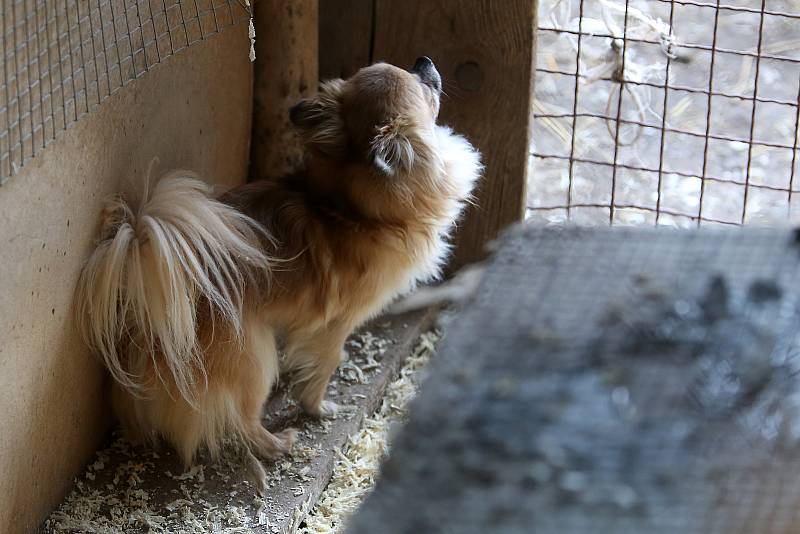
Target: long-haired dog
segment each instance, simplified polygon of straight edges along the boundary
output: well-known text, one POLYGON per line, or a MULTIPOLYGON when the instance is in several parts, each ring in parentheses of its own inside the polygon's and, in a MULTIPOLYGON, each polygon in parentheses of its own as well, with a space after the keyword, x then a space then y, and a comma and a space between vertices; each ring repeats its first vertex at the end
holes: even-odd
POLYGON ((329 415, 337 407, 324 399, 327 385, 338 364, 345 339, 358 325, 381 310, 393 297, 437 276, 448 251, 447 238, 481 172, 480 155, 465 139, 436 124, 442 80, 429 58, 420 58, 410 72, 382 62, 365 68, 346 81, 338 79, 321 84, 318 96, 300 101, 289 113, 307 150, 306 166, 292 175, 253 182, 213 198, 207 185, 181 172, 164 177, 136 210, 120 199, 110 201, 104 213, 101 240, 82 271, 76 298, 78 321, 85 339, 102 357, 114 379, 113 406, 126 431, 143 442, 164 439, 173 445, 188 466, 202 446, 215 455, 225 438, 236 437, 242 444, 263 486, 263 469, 255 457, 270 459, 290 450, 296 433, 290 429, 274 434, 262 427, 262 407, 281 370, 293 373, 294 393, 304 411, 317 416, 329 415))

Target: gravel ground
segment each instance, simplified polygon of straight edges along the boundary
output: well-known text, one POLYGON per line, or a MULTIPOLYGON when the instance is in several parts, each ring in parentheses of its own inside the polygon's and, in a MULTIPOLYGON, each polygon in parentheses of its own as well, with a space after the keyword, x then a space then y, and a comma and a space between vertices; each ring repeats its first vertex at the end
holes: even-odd
MULTIPOLYGON (((800 222, 800 205, 785 192, 767 188, 789 189, 795 149, 764 146, 760 142, 796 147, 798 85, 800 78, 800 63, 762 58, 759 65, 758 98, 785 101, 789 105, 759 102, 756 106, 749 178, 747 168, 753 101, 716 95, 711 98, 710 134, 746 141, 709 140, 705 174, 723 181, 706 180, 702 193, 702 217, 729 223, 747 223, 777 225, 800 222), (746 208, 744 183, 749 180, 746 208)), ((687 216, 661 214, 657 223, 685 228, 695 226, 700 207, 708 96, 671 88, 667 95, 665 127, 699 133, 700 137, 668 131, 663 138, 663 171, 659 185, 659 173, 619 168, 615 177, 611 166, 575 162, 570 200, 568 160, 531 156, 528 203, 530 220, 557 224, 567 219, 566 209, 540 209, 579 204, 610 205, 613 191, 615 205, 635 206, 643 209, 614 209, 613 224, 655 224, 658 198, 662 210, 687 216)), ((621 117, 649 125, 644 127, 621 123, 616 161, 621 164, 658 170, 662 139, 661 128, 665 96, 663 88, 628 84, 622 96, 621 117)), ((670 61, 669 85, 707 91, 712 52, 684 47, 685 43, 711 47, 716 11, 713 7, 675 4, 673 16, 674 58, 670 61)), ((561 118, 535 118, 531 153, 569 156, 572 132, 574 76, 537 72, 534 108, 536 115, 567 115, 561 118)), ((594 77, 610 78, 620 59, 612 50, 610 37, 582 36, 580 71, 589 77, 580 83, 577 112, 616 116, 620 84, 594 77)), ((574 157, 610 163, 614 161, 616 123, 599 118, 578 116, 576 123, 574 157)), ((753 98, 757 59, 718 51, 715 56, 713 91, 753 98)), ((720 10, 716 48, 755 53, 758 49, 759 14, 720 10)), ((625 78, 663 86, 665 82, 667 57, 659 44, 627 42, 625 78)), ((669 30, 670 3, 654 0, 630 0, 628 22, 629 35, 656 41, 669 30)), ((800 60, 800 20, 768 14, 765 18, 761 53, 800 60)), ((539 30, 538 68, 567 72, 576 71, 576 36, 539 30)), ((624 4, 623 0, 584 0, 583 33, 619 35, 623 26, 624 4)), ((541 0, 539 27, 578 30, 578 0, 541 0)), ((570 221, 579 224, 609 224, 609 207, 571 208, 570 221)), ((772 0, 766 3, 768 9, 800 15, 800 0, 772 0)), ((760 9, 761 0, 728 0, 722 4, 760 9)), ((800 156, 794 158, 794 189, 799 190, 800 156)))

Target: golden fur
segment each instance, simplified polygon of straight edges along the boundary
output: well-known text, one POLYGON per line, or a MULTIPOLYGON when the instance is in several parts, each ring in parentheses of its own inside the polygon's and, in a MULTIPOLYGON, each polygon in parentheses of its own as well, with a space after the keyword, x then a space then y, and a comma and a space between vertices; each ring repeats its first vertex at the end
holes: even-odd
POLYGON ((188 465, 202 446, 216 454, 224 437, 235 436, 245 444, 256 476, 263 479, 263 469, 253 456, 272 458, 289 450, 295 437, 292 429, 273 435, 261 425, 261 409, 281 370, 292 374, 295 396, 306 412, 321 417, 337 409, 323 398, 328 382, 339 362, 344 340, 359 324, 382 309, 393 297, 437 276, 448 251, 447 237, 481 171, 478 153, 462 138, 435 123, 439 107, 438 75, 430 62, 425 72, 409 72, 384 63, 364 68, 347 81, 335 80, 322 84, 318 96, 299 102, 290 115, 307 149, 306 167, 289 176, 264 179, 229 191, 215 201, 201 182, 179 173, 163 178, 137 212, 117 198, 104 213, 102 239, 82 273, 75 302, 85 340, 102 355, 115 380, 112 403, 123 424, 134 437, 145 440, 167 439, 188 465), (279 369, 278 344, 284 352, 284 369, 279 369))

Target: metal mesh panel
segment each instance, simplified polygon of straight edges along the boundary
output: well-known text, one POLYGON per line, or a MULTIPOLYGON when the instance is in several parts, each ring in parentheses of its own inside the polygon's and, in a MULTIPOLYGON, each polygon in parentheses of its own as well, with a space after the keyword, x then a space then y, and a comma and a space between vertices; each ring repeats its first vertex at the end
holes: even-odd
POLYGON ((528 203, 530 217, 550 221, 572 220, 581 223, 697 225, 701 223, 730 224, 800 220, 798 205, 798 124, 800 117, 800 8, 794 0, 754 0, 702 1, 680 0, 542 0, 540 4, 531 183, 528 203))
POLYGON ((546 229, 526 224, 507 234, 487 267, 474 298, 452 321, 426 386, 415 401, 407 425, 399 432, 375 490, 350 525, 350 534, 398 534, 407 532, 577 534, 787 534, 800 532, 800 431, 797 366, 800 265, 796 232, 746 229, 734 232, 715 229, 688 234, 647 229, 546 229))
POLYGON ((0 183, 18 171, 23 164, 42 150, 62 130, 134 79, 143 75, 167 57, 249 17, 245 8, 232 0, 4 0, 0 17, 0 71, 2 75, 0 86, 0 183))

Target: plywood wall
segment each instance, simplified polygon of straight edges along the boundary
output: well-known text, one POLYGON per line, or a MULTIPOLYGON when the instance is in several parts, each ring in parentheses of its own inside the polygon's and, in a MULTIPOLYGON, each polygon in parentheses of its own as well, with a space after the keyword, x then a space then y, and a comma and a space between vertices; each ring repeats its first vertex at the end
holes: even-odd
POLYGON ((252 76, 246 25, 238 25, 182 51, 119 91, 92 113, 77 122, 0 189, 0 430, 0 531, 10 534, 34 531, 48 511, 54 507, 104 435, 110 423, 103 372, 76 335, 71 307, 73 289, 83 262, 93 247, 102 199, 113 193, 138 189, 153 158, 159 159, 156 169, 187 168, 201 173, 207 180, 225 186, 241 183, 246 178, 250 135, 252 76))

